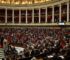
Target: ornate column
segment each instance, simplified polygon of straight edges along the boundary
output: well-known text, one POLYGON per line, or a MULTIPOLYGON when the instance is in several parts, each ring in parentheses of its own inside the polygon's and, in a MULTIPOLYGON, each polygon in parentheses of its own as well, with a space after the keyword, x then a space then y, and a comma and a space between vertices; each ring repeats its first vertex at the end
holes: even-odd
POLYGON ((32 23, 34 23, 34 9, 32 9, 32 23))
POLYGON ((12 22, 14 25, 14 8, 12 11, 12 22))
POLYGON ((39 7, 39 24, 41 21, 41 11, 39 7))
POLYGON ((47 9, 46 7, 45 19, 46 24, 47 22, 47 16, 48 18, 47 13, 47 9))
POLYGON ((54 6, 52 6, 52 23, 54 23, 54 6))
POLYGON ((7 9, 5 9, 5 23, 7 23, 7 9))
POLYGON ((59 6, 59 22, 61 22, 61 3, 59 6))
POLYGON ((67 2, 67 22, 69 22, 69 2, 67 2))
POLYGON ((27 20, 27 8, 26 11, 26 25, 28 23, 27 20))
POLYGON ((21 24, 21 10, 19 8, 19 24, 21 24))

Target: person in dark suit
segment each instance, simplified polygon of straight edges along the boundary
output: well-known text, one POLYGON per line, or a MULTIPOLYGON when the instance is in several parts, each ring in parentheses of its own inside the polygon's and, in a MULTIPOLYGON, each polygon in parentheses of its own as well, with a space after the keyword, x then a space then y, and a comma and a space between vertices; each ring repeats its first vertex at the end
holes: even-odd
POLYGON ((20 60, 31 60, 32 56, 30 56, 29 51, 30 50, 25 49, 24 52, 24 56, 26 57, 23 58, 18 59, 20 60))
POLYGON ((22 58, 18 60, 31 60, 32 57, 25 57, 27 58, 22 58))
POLYGON ((2 36, 0 36, 0 43, 1 47, 3 47, 3 43, 4 37, 2 36))
POLYGON ((69 60, 70 58, 70 46, 68 46, 66 50, 66 53, 65 60, 69 60))

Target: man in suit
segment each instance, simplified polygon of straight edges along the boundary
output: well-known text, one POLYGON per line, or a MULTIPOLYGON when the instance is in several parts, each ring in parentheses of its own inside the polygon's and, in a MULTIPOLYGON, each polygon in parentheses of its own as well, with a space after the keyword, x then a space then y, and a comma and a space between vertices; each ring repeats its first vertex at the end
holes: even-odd
POLYGON ((3 48, 3 43, 4 37, 2 36, 0 36, 0 48, 3 48))

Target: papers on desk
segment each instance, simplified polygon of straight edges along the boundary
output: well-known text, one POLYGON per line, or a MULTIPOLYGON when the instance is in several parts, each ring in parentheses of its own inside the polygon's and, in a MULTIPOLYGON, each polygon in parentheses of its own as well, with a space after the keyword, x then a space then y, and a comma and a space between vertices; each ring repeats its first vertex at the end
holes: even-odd
POLYGON ((15 48, 17 51, 19 55, 21 51, 24 51, 24 48, 20 47, 15 47, 15 48))

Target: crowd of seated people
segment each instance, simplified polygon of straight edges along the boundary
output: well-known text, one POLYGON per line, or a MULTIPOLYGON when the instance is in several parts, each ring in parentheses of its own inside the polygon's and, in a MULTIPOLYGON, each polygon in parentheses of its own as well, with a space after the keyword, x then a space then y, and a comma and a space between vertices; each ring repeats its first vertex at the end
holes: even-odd
POLYGON ((8 43, 4 50, 6 58, 8 59, 6 60, 10 60, 11 59, 12 60, 34 60, 32 59, 36 60, 41 58, 43 60, 50 60, 48 59, 55 60, 66 60, 70 58, 69 56, 70 52, 70 40, 68 39, 67 41, 65 36, 64 35, 64 34, 66 31, 62 29, 49 29, 45 27, 25 27, 27 28, 23 27, 25 28, 6 28, 0 29, 0 39, 2 37, 8 41, 8 43), (18 53, 16 49, 15 50, 15 46, 24 48, 22 52, 21 50, 18 55, 18 53), (10 59, 8 58, 10 57, 10 59), (51 57, 52 56, 54 57, 51 57))

